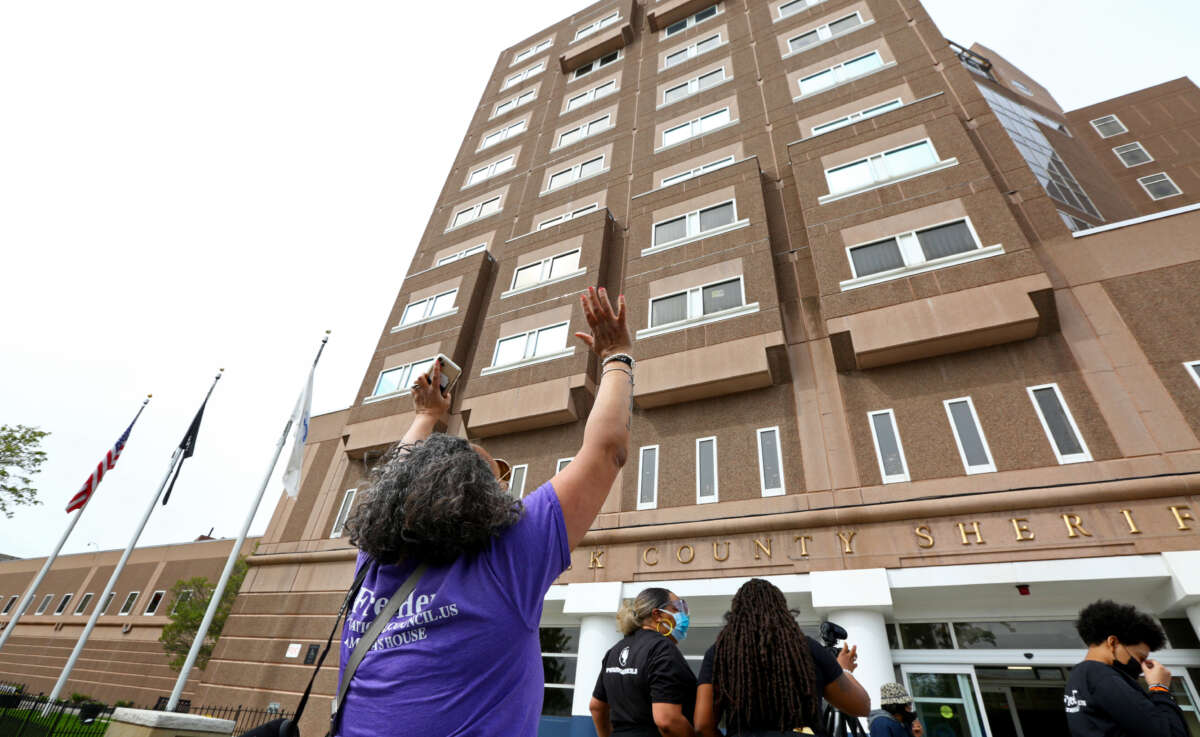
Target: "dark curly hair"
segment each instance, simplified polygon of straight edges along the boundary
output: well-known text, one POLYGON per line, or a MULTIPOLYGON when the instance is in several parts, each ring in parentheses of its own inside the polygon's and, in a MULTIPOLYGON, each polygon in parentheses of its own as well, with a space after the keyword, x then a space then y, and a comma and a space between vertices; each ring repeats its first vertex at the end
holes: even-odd
POLYGON ((1132 605, 1119 604, 1111 600, 1098 600, 1081 610, 1075 626, 1085 644, 1094 645, 1104 642, 1110 635, 1115 636, 1122 645, 1146 644, 1152 652, 1162 648, 1166 641, 1165 633, 1159 624, 1149 615, 1139 611, 1132 605))
POLYGON ((754 578, 744 583, 735 594, 723 628, 716 640, 713 667, 714 706, 717 713, 725 715, 727 724, 743 729, 767 729, 787 731, 800 726, 813 726, 817 724, 820 697, 813 658, 808 641, 780 589, 766 580, 754 578))
POLYGON ((481 550, 495 537, 518 521, 523 511, 522 503, 501 489, 488 463, 462 438, 436 433, 416 444, 394 446, 372 473, 371 486, 346 523, 351 543, 383 564, 391 564, 403 559, 414 559, 433 564, 444 564, 481 550))

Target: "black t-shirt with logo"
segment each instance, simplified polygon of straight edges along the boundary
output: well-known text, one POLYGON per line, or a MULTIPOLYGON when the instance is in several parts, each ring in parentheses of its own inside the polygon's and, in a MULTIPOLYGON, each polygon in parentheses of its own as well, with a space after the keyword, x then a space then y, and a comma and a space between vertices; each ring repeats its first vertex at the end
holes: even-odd
POLYGON ((657 737, 661 734, 653 721, 652 703, 681 704, 683 714, 690 722, 693 718, 697 680, 678 647, 671 639, 651 630, 640 629, 615 644, 605 655, 593 694, 595 698, 608 704, 614 735, 657 737))
POLYGON ((1071 670, 1065 689, 1064 702, 1068 726, 1072 737, 1187 737, 1188 731, 1179 708, 1170 696, 1160 693, 1148 693, 1132 678, 1114 667, 1098 661, 1085 660, 1071 670))

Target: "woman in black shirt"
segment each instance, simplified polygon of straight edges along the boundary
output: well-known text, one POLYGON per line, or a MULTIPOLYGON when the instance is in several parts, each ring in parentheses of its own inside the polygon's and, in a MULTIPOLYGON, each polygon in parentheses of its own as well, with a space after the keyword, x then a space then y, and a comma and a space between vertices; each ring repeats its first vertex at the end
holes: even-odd
POLYGON ((691 721, 696 698, 696 679, 676 643, 686 637, 689 622, 686 602, 664 588, 649 588, 642 591, 632 603, 627 602, 618 614, 618 626, 625 637, 606 653, 589 706, 599 737, 614 735, 633 737, 694 737, 691 721))
POLYGON ((803 634, 780 589, 763 579, 751 579, 739 588, 726 615, 726 624, 712 647, 706 652, 700 672, 695 719, 696 731, 704 737, 718 737, 717 725, 724 717, 728 735, 794 735, 793 730, 808 727, 815 731, 818 723, 821 697, 850 716, 867 716, 870 697, 850 674, 856 667, 856 649, 844 648, 836 658, 817 641, 803 634))

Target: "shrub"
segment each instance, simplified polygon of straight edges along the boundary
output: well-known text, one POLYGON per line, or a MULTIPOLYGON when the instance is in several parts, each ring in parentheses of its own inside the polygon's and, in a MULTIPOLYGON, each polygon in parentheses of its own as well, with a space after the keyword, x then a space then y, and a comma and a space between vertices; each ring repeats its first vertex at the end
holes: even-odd
POLYGON ((77 692, 73 692, 69 698, 69 702, 74 705, 82 704, 93 700, 90 696, 77 692))

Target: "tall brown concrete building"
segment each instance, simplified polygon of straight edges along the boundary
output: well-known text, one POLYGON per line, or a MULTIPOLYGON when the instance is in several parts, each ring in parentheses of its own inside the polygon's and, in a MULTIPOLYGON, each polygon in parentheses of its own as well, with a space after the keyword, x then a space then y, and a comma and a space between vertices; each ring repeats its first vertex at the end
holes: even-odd
MULTIPOLYGON (((950 43, 917 0, 625 0, 598 2, 514 44, 499 57, 367 368, 354 406, 313 420, 301 493, 278 506, 197 698, 209 702, 294 701, 307 676, 287 648, 321 641, 351 576, 354 555, 342 527, 370 467, 410 424, 410 382, 441 351, 465 368, 446 431, 477 440, 514 464, 514 493, 530 492, 577 450, 597 382, 597 363, 569 335, 585 326, 576 295, 590 283, 627 295, 637 366, 631 458, 569 569, 547 595, 542 622, 546 672, 544 735, 588 733, 587 703, 620 601, 654 582, 690 601, 694 627, 681 648, 694 665, 716 636, 731 595, 748 576, 767 576, 784 590, 811 632, 823 617, 845 626, 863 658, 858 674, 877 701, 879 684, 899 678, 914 692, 928 732, 966 737, 1060 733, 1065 670, 1082 655, 1071 621, 1081 606, 1103 595, 1137 603, 1162 619, 1172 643, 1161 659, 1177 673, 1176 692, 1195 728, 1200 661, 1200 204, 1200 91, 1186 78, 1066 114, 1039 83, 989 49, 950 43)), ((332 694, 337 670, 327 666, 317 688, 332 694)))

